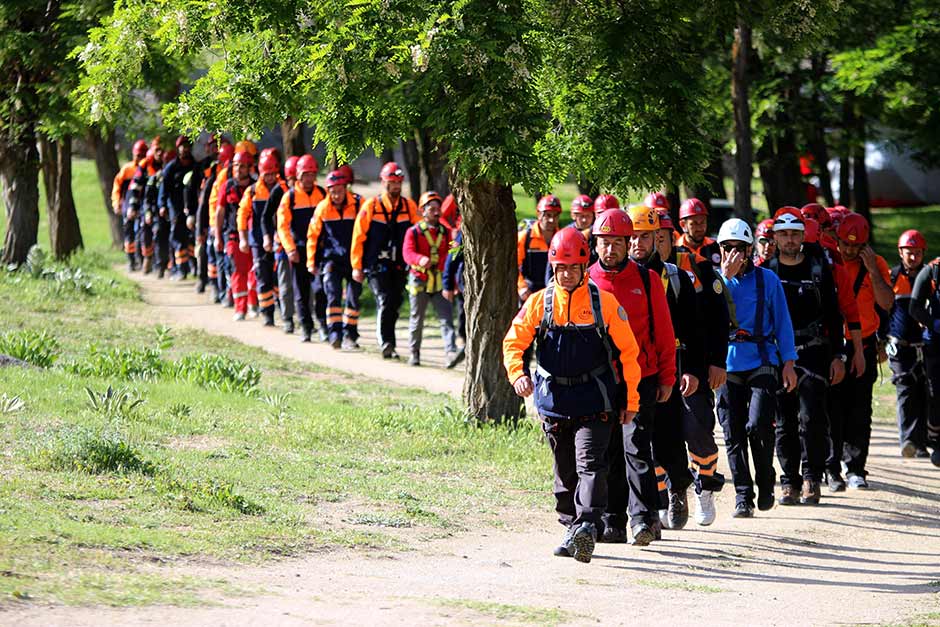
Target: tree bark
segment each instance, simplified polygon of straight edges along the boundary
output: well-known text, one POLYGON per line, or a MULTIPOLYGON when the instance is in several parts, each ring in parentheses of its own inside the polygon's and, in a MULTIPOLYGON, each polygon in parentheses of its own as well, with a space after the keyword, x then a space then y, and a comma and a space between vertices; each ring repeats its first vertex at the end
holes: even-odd
POLYGON ((469 413, 480 421, 514 421, 524 414, 524 403, 515 393, 507 378, 502 356, 502 340, 516 312, 517 296, 515 286, 517 274, 515 206, 511 187, 481 180, 456 179, 452 181, 452 189, 463 216, 463 234, 465 250, 467 342, 466 373, 463 394, 469 413))
POLYGON ((812 66, 814 77, 814 88, 811 103, 813 129, 809 147, 817 165, 820 184, 820 190, 824 197, 827 207, 835 205, 830 176, 828 168, 829 154, 825 132, 825 125, 820 90, 817 88, 825 74, 826 58, 824 54, 817 54, 812 57, 812 66))
POLYGON ((839 204, 846 207, 851 206, 852 202, 851 177, 850 170, 851 166, 851 162, 848 155, 842 155, 840 158, 840 191, 839 204))
POLYGON ((96 166, 99 183, 102 192, 104 208, 109 221, 112 240, 112 245, 118 249, 123 245, 122 223, 122 217, 114 213, 111 203, 111 193, 114 179, 120 168, 116 149, 115 133, 113 129, 105 132, 99 126, 91 126, 87 131, 86 138, 90 146, 94 149, 96 166))
POLYGON ((795 132, 787 119, 778 119, 778 123, 785 129, 779 138, 768 136, 758 150, 757 156, 766 199, 771 215, 780 207, 787 205, 801 207, 806 201, 805 188, 801 176, 797 151, 795 132))
POLYGON ((752 220, 751 193, 751 180, 753 165, 753 153, 749 99, 749 62, 752 44, 752 33, 750 25, 740 16, 734 34, 734 42, 732 48, 732 98, 734 122, 734 133, 736 142, 734 212, 735 216, 748 221, 752 220))
POLYGON ((394 150, 391 148, 386 148, 381 152, 380 159, 383 165, 390 162, 394 161, 394 150))
POLYGON ((852 133, 855 125, 854 116, 854 109, 851 94, 844 94, 842 118, 843 142, 842 140, 843 152, 840 156, 840 193, 839 204, 848 207, 852 205, 851 172, 851 165, 850 156, 852 152, 852 133))
MULTIPOLYGON (((864 117, 856 116, 856 142, 853 147, 852 153, 853 173, 853 184, 854 210, 866 218, 871 223, 872 219, 870 203, 870 196, 866 164, 865 165, 866 148, 865 144, 866 132, 864 117)), ((873 236, 875 230, 871 230, 873 236)), ((873 237, 869 238, 874 241, 873 237)))
POLYGON ((306 124, 302 122, 296 124, 292 117, 287 117, 281 124, 281 130, 284 159, 291 156, 301 156, 306 153, 306 149, 304 139, 306 124))
MULTIPOLYGON (((412 136, 413 137, 401 139, 401 144, 404 160, 404 168, 408 178, 412 197, 417 200, 424 189, 422 185, 421 176, 421 167, 420 158, 416 137, 412 136)), ((417 130, 413 132, 417 134, 417 130)))
POLYGON ((0 181, 2 185, 4 202, 6 209, 6 231, 1 262, 5 264, 20 264, 25 262, 30 248, 37 243, 39 215, 39 162, 34 133, 32 128, 28 128, 18 138, 18 143, 3 146, 0 152, 0 181))
MULTIPOLYGON (((712 203, 712 199, 726 199, 727 195, 725 191, 723 179, 724 173, 721 148, 719 144, 715 142, 714 149, 714 156, 709 162, 703 172, 703 182, 687 190, 691 196, 699 199, 709 208, 708 225, 709 232, 715 232, 728 217, 726 209, 714 207, 712 203)), ((678 207, 672 205, 674 218, 677 219, 678 207)))
POLYGON ((68 135, 57 141, 40 136, 39 144, 48 215, 51 252, 59 260, 67 259, 76 249, 83 248, 83 242, 72 190, 72 138, 68 135))

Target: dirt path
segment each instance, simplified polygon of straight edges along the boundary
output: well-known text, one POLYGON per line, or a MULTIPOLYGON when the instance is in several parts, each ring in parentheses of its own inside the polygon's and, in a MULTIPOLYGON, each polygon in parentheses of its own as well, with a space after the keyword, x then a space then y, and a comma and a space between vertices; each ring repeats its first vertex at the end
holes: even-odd
MULTIPOLYGON (((731 519, 731 485, 718 496, 719 516, 714 526, 665 532, 663 541, 642 549, 621 545, 599 545, 593 563, 585 565, 550 555, 562 531, 549 512, 505 512, 503 528, 472 530, 441 540, 423 541, 423 529, 410 530, 405 551, 339 550, 253 567, 168 563, 166 574, 225 579, 242 593, 219 599, 215 605, 198 608, 159 607, 142 609, 24 607, 0 614, 0 623, 22 625, 273 625, 345 624, 472 625, 510 624, 767 625, 882 624, 923 620, 934 625, 940 616, 940 474, 927 460, 900 459, 893 429, 881 425, 874 430, 870 463, 872 491, 825 495, 820 507, 777 507, 750 520, 731 519)), ((175 296, 157 310, 201 328, 265 346, 272 351, 379 378, 403 377, 418 369, 388 364, 372 355, 343 355, 341 360, 328 346, 305 346, 272 331, 273 345, 256 323, 232 323, 220 308, 185 304, 197 298, 171 284, 160 285, 159 297, 175 296)), ((458 375, 420 368, 420 385, 443 391, 457 389, 458 375)), ((337 523, 342 512, 326 513, 325 525, 337 523)), ((145 281, 145 298, 159 294, 145 281)))

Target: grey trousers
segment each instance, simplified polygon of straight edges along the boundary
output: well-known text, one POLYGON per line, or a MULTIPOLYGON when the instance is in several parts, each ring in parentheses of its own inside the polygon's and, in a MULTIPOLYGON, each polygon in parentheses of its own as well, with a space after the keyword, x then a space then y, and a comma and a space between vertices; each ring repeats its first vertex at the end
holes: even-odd
POLYGON ((278 257, 277 270, 277 274, 280 308, 282 320, 286 322, 292 320, 295 308, 294 301, 293 278, 293 269, 286 255, 278 257))
POLYGON ((425 315, 429 302, 433 304, 440 322, 443 341, 447 353, 457 352, 456 337, 452 317, 452 303, 443 297, 442 292, 429 293, 422 291, 410 294, 410 318, 409 322, 410 346, 412 353, 416 353, 420 351, 422 340, 425 315))

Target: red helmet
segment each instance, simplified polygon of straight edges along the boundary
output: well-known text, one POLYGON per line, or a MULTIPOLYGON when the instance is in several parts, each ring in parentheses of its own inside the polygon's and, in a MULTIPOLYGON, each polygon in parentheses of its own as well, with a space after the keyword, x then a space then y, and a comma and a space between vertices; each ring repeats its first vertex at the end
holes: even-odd
POLYGON ((429 202, 436 201, 440 204, 442 204, 443 200, 441 196, 437 192, 433 191, 428 191, 423 193, 419 199, 418 206, 419 210, 423 209, 429 202))
POLYGON ((537 207, 537 211, 540 213, 546 212, 555 213, 561 213, 561 204, 559 199, 555 195, 549 194, 542 197, 539 201, 537 207))
POLYGON ((625 211, 619 209, 609 209, 598 215, 592 229, 592 234, 598 236, 612 236, 629 237, 633 235, 634 231, 633 223, 629 215, 625 211))
POLYGON ((552 238, 549 250, 549 263, 554 264, 588 264, 589 258, 588 243, 579 230, 572 228, 561 228, 552 238))
POLYGON ((348 179, 348 183, 351 184, 355 182, 354 176, 354 172, 352 168, 349 164, 345 164, 341 166, 340 165, 339 169, 346 177, 348 179))
POLYGON ((762 237, 766 238, 773 239, 773 232, 774 218, 769 218, 759 222, 755 231, 755 236, 758 238, 762 237))
POLYGON ((281 154, 279 149, 273 147, 267 148, 261 151, 260 158, 263 159, 267 154, 273 157, 279 165, 281 161, 281 154))
POLYGON ((571 204, 571 214, 580 213, 593 213, 593 202, 590 197, 590 196, 582 194, 574 198, 571 204))
POLYGON ((651 209, 663 209, 670 210, 670 205, 667 196, 661 192, 652 192, 645 197, 644 204, 645 206, 651 209))
POLYGON ((608 194, 601 194, 595 198, 594 205, 594 211, 596 215, 610 209, 620 209, 620 205, 618 200, 614 195, 608 194))
POLYGON ((804 242, 809 243, 817 243, 819 239, 820 229, 820 223, 816 220, 807 216, 804 220, 804 242))
POLYGON ((925 250, 927 249, 927 243, 925 238, 921 232, 911 229, 902 233, 898 241, 898 248, 919 248, 925 250))
POLYGON ((819 227, 824 229, 829 227, 833 223, 828 213, 824 207, 817 203, 810 203, 803 206, 800 211, 804 219, 812 219, 817 221, 819 227))
POLYGON ((345 174, 340 170, 334 170, 327 175, 326 180, 326 187, 332 187, 338 185, 347 185, 349 181, 345 174))
POLYGON ((285 165, 285 176, 288 178, 296 178, 297 174, 297 165, 299 157, 295 156, 291 156, 286 160, 285 165))
POLYGON ((253 165, 254 161, 252 155, 247 151, 240 151, 235 154, 233 161, 234 164, 245 164, 249 166, 249 167, 253 165))
POLYGON ((259 162, 259 171, 261 174, 276 173, 279 171, 279 164, 278 160, 274 154, 262 152, 259 162))
POLYGON ((221 164, 226 165, 231 161, 233 157, 235 152, 234 147, 231 143, 222 143, 218 155, 218 159, 221 164))
POLYGON ((680 205, 679 218, 681 220, 692 216, 701 215, 707 216, 709 213, 707 208, 703 202, 696 198, 689 198, 680 205))
POLYGON ((383 181, 404 181, 404 175, 403 171, 399 165, 393 161, 392 161, 385 164, 380 171, 380 179, 383 181))
POLYGON ((182 144, 191 145, 191 141, 187 136, 183 135, 179 135, 175 141, 175 146, 178 150, 182 144))
POLYGON ((830 220, 831 227, 837 230, 845 216, 848 215, 848 211, 843 207, 837 206, 835 207, 827 208, 826 212, 830 220))
POLYGON ((318 165, 316 160, 312 155, 306 154, 297 159, 296 172, 298 177, 305 173, 310 172, 316 174, 318 171, 318 165))
POLYGON ((848 213, 842 220, 838 228, 837 236, 840 240, 854 244, 865 244, 869 238, 870 228, 867 220, 859 214, 855 213, 848 213))
POLYGON ((177 156, 177 152, 173 149, 170 149, 164 152, 164 163, 168 163, 174 160, 177 156))
POLYGON ((148 147, 147 143, 144 139, 139 139, 134 142, 132 149, 132 154, 135 156, 143 156, 147 153, 148 147))
POLYGON ((675 228, 670 214, 668 210, 660 208, 657 212, 659 216, 660 224, 660 229, 668 228, 674 230, 675 228))

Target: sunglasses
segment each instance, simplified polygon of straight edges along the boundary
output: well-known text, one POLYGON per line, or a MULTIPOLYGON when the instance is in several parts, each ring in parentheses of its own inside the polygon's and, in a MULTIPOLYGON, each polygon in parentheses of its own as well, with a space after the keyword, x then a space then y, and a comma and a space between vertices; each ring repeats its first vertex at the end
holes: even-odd
POLYGON ((756 241, 760 244, 764 245, 771 244, 775 243, 775 240, 771 238, 761 237, 756 241))
POLYGON ((720 246, 723 251, 727 253, 730 253, 734 251, 745 252, 747 248, 747 244, 742 243, 737 245, 725 244, 721 244, 720 246))

